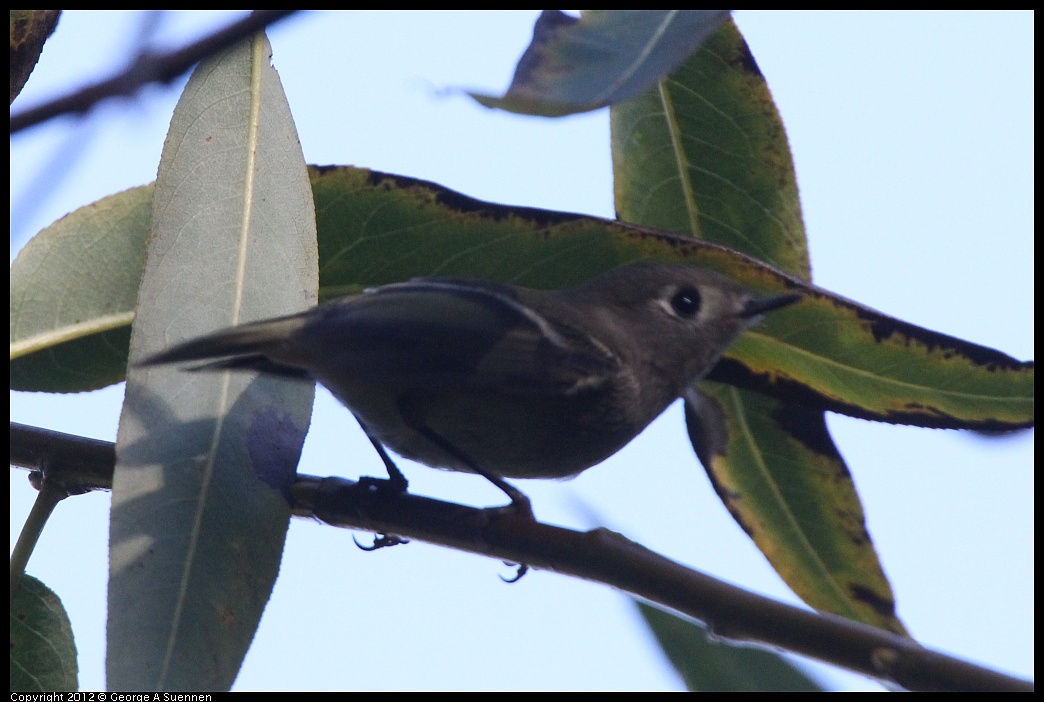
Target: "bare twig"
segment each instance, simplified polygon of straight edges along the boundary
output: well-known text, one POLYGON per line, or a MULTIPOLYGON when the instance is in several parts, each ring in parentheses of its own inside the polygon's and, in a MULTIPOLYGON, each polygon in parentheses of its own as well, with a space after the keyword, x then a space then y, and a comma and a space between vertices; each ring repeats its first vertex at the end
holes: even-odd
POLYGON ((99 102, 110 97, 131 95, 150 82, 167 83, 180 76, 201 60, 216 53, 297 11, 291 10, 258 10, 229 26, 180 49, 164 53, 141 52, 135 61, 122 72, 72 93, 11 115, 10 134, 15 133, 63 114, 86 112, 99 102))
MULTIPOLYGON (((373 484, 301 475, 291 489, 293 513, 297 516, 316 518, 335 526, 398 535, 603 583, 706 623, 716 636, 789 650, 914 690, 1032 690, 1034 684, 923 648, 916 641, 839 617, 800 609, 746 591, 667 559, 605 528, 578 532, 537 522, 508 508, 481 509, 375 488, 373 484)), ((115 453, 112 444, 11 423, 11 464, 56 472, 53 476, 61 485, 93 490, 110 486, 115 453), (62 457, 76 457, 76 463, 63 466, 62 457)))

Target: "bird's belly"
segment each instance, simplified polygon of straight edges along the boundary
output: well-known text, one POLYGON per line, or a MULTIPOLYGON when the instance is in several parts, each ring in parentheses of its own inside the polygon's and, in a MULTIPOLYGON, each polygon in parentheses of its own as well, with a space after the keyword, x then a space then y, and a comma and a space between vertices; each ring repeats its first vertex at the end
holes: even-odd
POLYGON ((569 478, 604 460, 624 446, 641 431, 652 417, 635 422, 607 416, 598 411, 598 397, 571 395, 544 396, 504 395, 483 391, 444 388, 390 392, 385 387, 382 392, 335 393, 340 401, 351 409, 374 438, 399 455, 434 467, 473 473, 468 464, 439 445, 430 435, 435 433, 482 468, 508 478, 569 478))

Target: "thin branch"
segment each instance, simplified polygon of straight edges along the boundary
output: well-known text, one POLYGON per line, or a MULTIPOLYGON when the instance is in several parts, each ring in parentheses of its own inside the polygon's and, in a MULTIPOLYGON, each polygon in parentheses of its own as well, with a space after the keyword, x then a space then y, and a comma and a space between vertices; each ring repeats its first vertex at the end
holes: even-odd
POLYGON ((92 490, 111 490, 115 460, 115 445, 111 442, 93 439, 11 422, 10 427, 10 465, 31 469, 30 481, 39 489, 43 469, 47 470, 48 480, 63 487, 70 494, 84 493, 92 490))
POLYGON ((11 115, 10 134, 15 133, 63 114, 85 113, 100 101, 111 97, 132 95, 145 85, 152 82, 168 83, 187 71, 198 62, 231 46, 295 12, 295 10, 259 10, 225 28, 182 48, 164 53, 143 52, 122 72, 72 93, 11 115))
MULTIPOLYGON (((913 690, 1032 690, 1034 684, 923 648, 914 640, 833 615, 812 612, 762 597, 675 563, 605 528, 582 533, 536 522, 510 508, 480 509, 377 488, 371 483, 300 475, 291 489, 293 514, 317 519, 335 526, 402 536, 603 583, 706 623, 716 636, 743 642, 754 642, 799 653, 913 690)), ((11 463, 40 470, 41 460, 49 475, 65 486, 77 485, 82 491, 110 486, 114 459, 113 444, 11 424, 11 463), (77 468, 62 467, 61 457, 77 457, 77 468), (108 477, 100 476, 102 467, 108 468, 108 477)))
POLYGON ((17 587, 21 580, 30 557, 41 535, 48 518, 60 501, 70 494, 46 480, 40 485, 36 501, 21 531, 11 556, 10 571, 10 585, 11 597, 14 597, 17 587))
POLYGON ((509 508, 478 509, 416 496, 376 490, 370 485, 341 479, 300 476, 292 489, 294 515, 314 517, 335 526, 393 534, 602 583, 704 622, 717 638, 786 649, 913 690, 1032 690, 1032 684, 926 649, 911 639, 837 616, 807 611, 757 595, 676 563, 612 531, 599 528, 584 533, 539 523, 509 508))

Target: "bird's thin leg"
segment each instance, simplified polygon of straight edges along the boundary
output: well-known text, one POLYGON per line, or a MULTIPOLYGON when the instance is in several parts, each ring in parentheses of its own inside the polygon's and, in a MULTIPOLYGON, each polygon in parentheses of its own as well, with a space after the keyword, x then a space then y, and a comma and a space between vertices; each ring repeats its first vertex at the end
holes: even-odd
POLYGON ((474 460, 440 434, 422 423, 410 423, 414 429, 479 475, 485 478, 502 491, 510 498, 513 508, 532 517, 533 513, 530 501, 526 495, 499 476, 483 468, 474 460))
MULTIPOLYGON (((386 489, 390 489, 396 493, 406 493, 408 486, 408 482, 404 475, 391 458, 384 447, 370 432, 364 423, 356 416, 360 426, 384 463, 389 475, 388 482, 371 478, 361 478, 360 483, 370 481, 374 488, 381 483, 385 483, 386 489)), ((363 546, 353 537, 357 546, 363 551, 371 551, 401 544, 408 543, 409 540, 393 534, 376 534, 372 546, 363 546)))
POLYGON ((356 416, 357 421, 382 460, 386 468, 389 475, 388 486, 396 492, 405 493, 408 488, 408 482, 404 475, 391 458, 382 444, 371 433, 365 424, 356 416))

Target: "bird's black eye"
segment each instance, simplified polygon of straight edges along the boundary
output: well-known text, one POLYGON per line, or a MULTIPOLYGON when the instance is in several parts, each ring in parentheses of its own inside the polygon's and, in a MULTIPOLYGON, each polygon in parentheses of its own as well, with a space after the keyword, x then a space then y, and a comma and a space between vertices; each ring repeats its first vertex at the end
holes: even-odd
POLYGON ((695 317, 699 311, 701 303, 700 292, 696 289, 691 287, 687 287, 679 290, 673 295, 670 301, 671 306, 675 313, 680 317, 688 319, 695 317))

